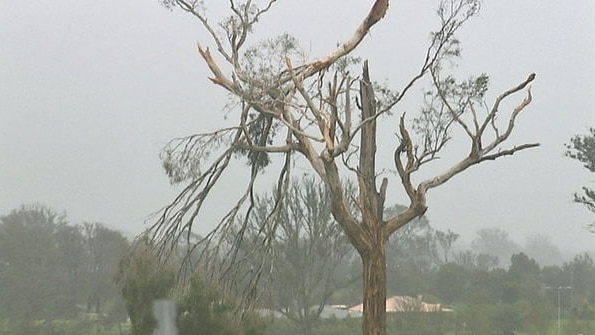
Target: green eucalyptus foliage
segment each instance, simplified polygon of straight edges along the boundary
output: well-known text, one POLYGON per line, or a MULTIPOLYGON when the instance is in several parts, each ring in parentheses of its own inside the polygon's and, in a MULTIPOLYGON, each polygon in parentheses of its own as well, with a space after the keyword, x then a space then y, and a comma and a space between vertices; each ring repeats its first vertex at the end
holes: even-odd
POLYGON ((175 284, 175 273, 173 268, 160 263, 158 257, 150 247, 149 243, 141 239, 131 248, 130 252, 121 259, 118 272, 115 279, 125 300, 127 309, 131 324, 130 335, 138 335, 151 334, 156 325, 156 321, 153 316, 152 307, 153 300, 167 298, 175 284))
POLYGON ((235 314, 236 310, 236 305, 233 299, 223 294, 222 290, 215 285, 209 284, 199 275, 195 275, 190 281, 188 287, 183 294, 178 300, 178 309, 179 313, 177 322, 179 335, 243 335, 262 334, 266 325, 265 322, 254 314, 247 313, 243 315, 239 314, 235 314))
MULTIPOLYGON (((566 144, 566 156, 576 160, 582 163, 584 168, 585 168, 592 173, 595 173, 595 128, 589 128, 589 134, 585 135, 577 135, 572 138, 570 144, 566 144)), ((582 194, 576 193, 574 195, 575 202, 583 204, 589 210, 595 214, 595 191, 591 188, 584 186, 582 194)), ((595 224, 591 224, 591 229, 595 228, 595 224)))

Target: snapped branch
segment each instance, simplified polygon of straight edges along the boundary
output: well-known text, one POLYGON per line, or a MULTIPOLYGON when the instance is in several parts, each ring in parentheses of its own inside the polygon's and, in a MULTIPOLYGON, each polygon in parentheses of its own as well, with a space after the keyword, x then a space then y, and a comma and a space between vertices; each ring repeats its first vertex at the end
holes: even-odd
POLYGON ((382 19, 386 14, 389 4, 389 0, 376 0, 368 14, 363 21, 357 28, 352 37, 326 56, 303 66, 299 72, 299 75, 305 78, 309 77, 318 72, 328 67, 340 58, 348 54, 356 48, 364 38, 372 26, 382 19))
POLYGON ((401 136, 401 142, 394 152, 394 162, 402 184, 411 202, 416 201, 416 192, 411 180, 411 174, 419 168, 419 167, 415 158, 413 142, 406 127, 404 122, 405 114, 400 117, 399 129, 401 136), (406 157, 406 165, 404 165, 401 157, 404 153, 406 157))

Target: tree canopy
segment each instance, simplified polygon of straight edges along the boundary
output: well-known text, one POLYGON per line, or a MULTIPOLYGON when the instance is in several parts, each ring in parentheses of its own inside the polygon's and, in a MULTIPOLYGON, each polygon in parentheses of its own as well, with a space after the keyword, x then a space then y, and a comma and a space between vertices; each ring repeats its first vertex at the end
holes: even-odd
MULTIPOLYGON (((589 128, 589 134, 585 135, 577 135, 572 138, 570 144, 566 144, 567 151, 564 153, 569 157, 578 161, 583 164, 583 167, 592 173, 595 173, 595 128, 589 128)), ((575 202, 582 204, 591 212, 595 213, 595 191, 591 188, 585 185, 582 189, 583 193, 575 193, 574 198, 575 202)), ((591 224, 591 228, 595 230, 595 223, 591 224)))
POLYGON ((121 321, 125 318, 123 305, 113 280, 119 258, 128 245, 128 241, 121 233, 109 229, 100 223, 73 225, 68 222, 65 214, 41 205, 26 205, 0 217, 0 307, 0 319, 6 318, 27 323, 37 320, 52 320, 78 317, 86 313, 96 314, 101 320, 110 322, 121 321))

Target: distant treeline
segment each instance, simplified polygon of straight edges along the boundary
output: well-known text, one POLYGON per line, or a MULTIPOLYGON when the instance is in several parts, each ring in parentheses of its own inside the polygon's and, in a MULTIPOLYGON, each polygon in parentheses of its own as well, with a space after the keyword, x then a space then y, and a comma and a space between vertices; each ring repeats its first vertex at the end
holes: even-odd
POLYGON ((15 210, 0 218, 0 319, 7 319, 24 324, 36 320, 83 319, 116 322, 126 321, 127 314, 113 279, 120 257, 128 246, 128 240, 119 232, 107 228, 99 223, 69 224, 65 215, 40 205, 28 205, 15 210))
MULTIPOLYGON (((130 317, 132 334, 145 334, 153 325, 149 306, 152 299, 166 297, 176 299, 182 315, 179 320, 180 334, 192 334, 192 329, 210 327, 220 334, 302 333, 306 329, 313 334, 358 334, 359 320, 310 319, 307 328, 299 324, 299 318, 261 319, 252 314, 244 326, 236 326, 235 300, 241 298, 223 291, 214 283, 203 280, 203 274, 196 272, 189 286, 182 290, 176 283, 177 267, 160 262, 153 255, 149 241, 131 252, 127 239, 120 233, 97 223, 70 224, 64 215, 39 204, 21 207, 0 218, 0 330, 9 328, 32 334, 38 329, 41 333, 51 328, 60 333, 76 328, 82 334, 84 326, 99 325, 108 333, 129 331, 123 324, 130 317)), ((562 263, 557 248, 544 238, 534 238, 522 249, 510 241, 506 232, 495 228, 479 231, 469 250, 455 250, 453 246, 458 237, 453 231, 442 232, 432 228, 426 218, 421 218, 395 235, 390 242, 388 250, 388 295, 423 296, 423 301, 441 304, 454 311, 447 314, 399 314, 390 316, 389 331, 396 334, 447 334, 453 332, 475 334, 545 334, 556 325, 559 307, 563 326, 577 333, 593 332, 591 320, 595 319, 595 266, 592 257, 583 252, 562 263), (550 255, 543 265, 532 257, 530 250, 541 250, 541 256, 550 255)), ((325 260, 324 246, 332 242, 326 238, 319 241, 306 241, 307 236, 300 236, 295 246, 278 244, 277 273, 271 274, 277 279, 259 286, 262 298, 256 307, 282 311, 288 316, 300 314, 290 306, 297 296, 310 295, 309 304, 356 304, 361 302, 361 265, 354 252, 343 257, 325 260), (302 282, 322 283, 317 278, 326 278, 323 286, 331 289, 325 297, 302 282), (305 260, 312 257, 328 266, 304 269, 305 260), (332 269, 332 273, 324 273, 325 269, 332 269)))

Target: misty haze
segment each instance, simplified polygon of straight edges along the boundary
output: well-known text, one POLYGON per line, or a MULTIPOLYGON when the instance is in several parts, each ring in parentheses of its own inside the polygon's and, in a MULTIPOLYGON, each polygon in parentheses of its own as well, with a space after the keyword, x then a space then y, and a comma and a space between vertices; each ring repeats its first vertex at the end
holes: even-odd
POLYGON ((204 1, 190 0, 80 2, 74 1, 0 2, 0 152, 4 158, 0 177, 0 334, 375 334, 595 334, 595 193, 591 190, 595 168, 595 4, 531 1, 430 0, 401 2, 382 0, 289 1, 261 0, 204 1))

